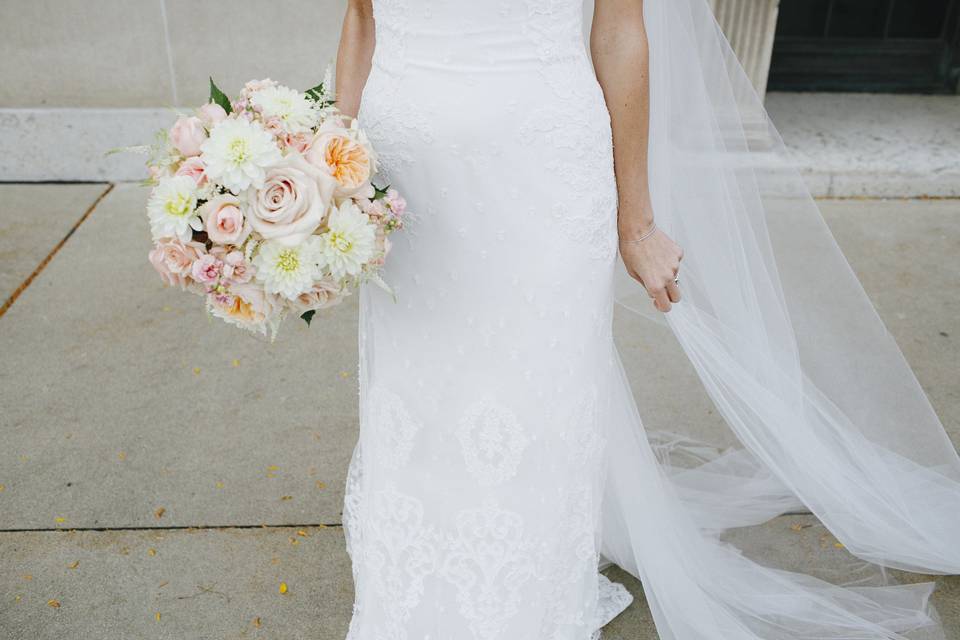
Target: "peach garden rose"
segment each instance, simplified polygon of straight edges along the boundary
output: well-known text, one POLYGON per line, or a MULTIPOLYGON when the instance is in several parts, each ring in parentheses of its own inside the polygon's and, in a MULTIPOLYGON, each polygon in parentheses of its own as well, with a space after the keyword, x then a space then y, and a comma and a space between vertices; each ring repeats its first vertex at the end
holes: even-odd
POLYGON ((341 197, 353 196, 369 188, 372 176, 376 169, 376 160, 372 149, 358 128, 344 128, 333 118, 319 128, 306 154, 307 159, 314 165, 322 168, 335 178, 337 185, 336 196, 341 197))

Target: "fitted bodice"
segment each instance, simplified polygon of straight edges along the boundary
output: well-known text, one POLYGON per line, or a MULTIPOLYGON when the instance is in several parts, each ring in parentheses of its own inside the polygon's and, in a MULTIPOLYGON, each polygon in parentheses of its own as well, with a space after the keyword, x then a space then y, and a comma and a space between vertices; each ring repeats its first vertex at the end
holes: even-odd
POLYGON ((373 0, 377 33, 374 63, 394 71, 401 71, 411 67, 460 71, 504 70, 514 68, 525 68, 584 57, 583 22, 583 0, 373 0))

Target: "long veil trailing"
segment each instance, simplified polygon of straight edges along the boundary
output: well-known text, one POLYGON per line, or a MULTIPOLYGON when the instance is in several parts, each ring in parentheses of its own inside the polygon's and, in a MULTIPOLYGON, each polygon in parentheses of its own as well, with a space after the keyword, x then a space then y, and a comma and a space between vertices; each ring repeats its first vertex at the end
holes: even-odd
MULTIPOLYGON (((665 318, 718 410, 744 447, 692 471, 640 463, 640 457, 654 457, 631 397, 622 398, 630 413, 614 420, 604 526, 604 555, 642 579, 662 638, 819 638, 898 638, 912 629, 936 630, 926 606, 931 584, 875 588, 840 588, 809 577, 760 567, 719 541, 716 530, 761 522, 803 503, 857 557, 879 565, 929 573, 960 573, 960 459, 896 344, 884 326, 829 231, 798 171, 788 162, 783 144, 704 0, 644 0, 644 15, 650 49, 650 179, 656 220, 686 251, 680 275, 684 300, 665 318)), ((618 284, 618 302, 635 311, 651 310, 646 293, 623 273, 618 284)))

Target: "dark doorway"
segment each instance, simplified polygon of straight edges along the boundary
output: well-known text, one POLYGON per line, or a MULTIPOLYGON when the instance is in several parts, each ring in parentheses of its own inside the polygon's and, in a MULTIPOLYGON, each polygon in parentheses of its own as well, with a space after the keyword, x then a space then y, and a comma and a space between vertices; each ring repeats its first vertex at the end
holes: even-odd
POLYGON ((934 93, 957 93, 960 74, 960 0, 781 0, 768 88, 773 90, 911 92, 934 93))

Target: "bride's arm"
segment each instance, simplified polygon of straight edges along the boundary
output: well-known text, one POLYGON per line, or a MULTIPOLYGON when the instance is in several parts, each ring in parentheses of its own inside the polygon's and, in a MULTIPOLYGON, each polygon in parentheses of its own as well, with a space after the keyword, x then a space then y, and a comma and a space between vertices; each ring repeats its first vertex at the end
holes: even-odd
POLYGON ((621 256, 630 275, 642 283, 660 311, 669 311, 672 302, 678 302, 681 296, 675 281, 683 251, 663 231, 656 228, 648 184, 647 161, 649 106, 649 75, 647 35, 644 24, 642 0, 596 0, 590 43, 594 65, 611 117, 614 147, 614 160, 618 192, 618 223, 621 256))
POLYGON ((336 63, 336 87, 337 105, 342 113, 355 117, 359 109, 362 92, 371 67, 371 62, 375 41, 375 32, 371 0, 349 0, 343 23, 336 63))

